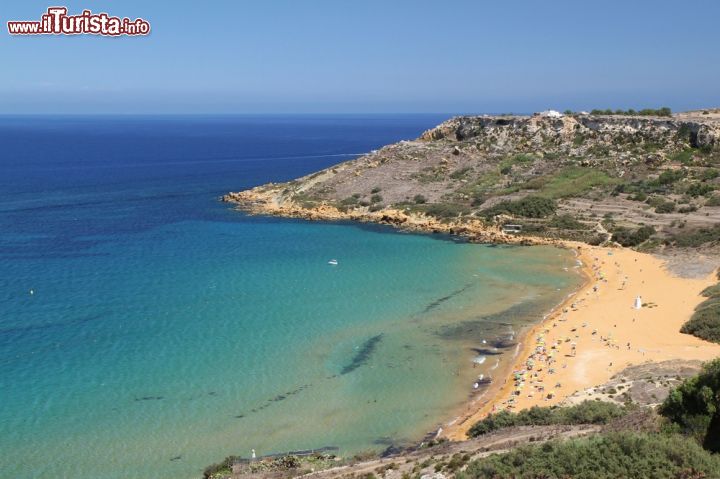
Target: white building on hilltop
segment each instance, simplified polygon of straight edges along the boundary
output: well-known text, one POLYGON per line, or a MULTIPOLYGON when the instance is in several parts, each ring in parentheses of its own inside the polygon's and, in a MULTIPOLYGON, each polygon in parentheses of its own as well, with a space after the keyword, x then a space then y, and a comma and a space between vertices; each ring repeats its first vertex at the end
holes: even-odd
POLYGON ((545 111, 537 113, 535 114, 538 116, 548 117, 555 118, 559 118, 563 116, 563 114, 558 111, 554 110, 545 110, 545 111))

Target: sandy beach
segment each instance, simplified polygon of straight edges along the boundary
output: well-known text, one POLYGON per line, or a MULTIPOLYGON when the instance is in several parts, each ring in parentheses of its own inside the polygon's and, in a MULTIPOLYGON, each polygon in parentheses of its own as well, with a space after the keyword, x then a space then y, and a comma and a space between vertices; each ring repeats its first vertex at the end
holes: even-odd
POLYGON ((560 403, 574 393, 606 382, 615 374, 631 365, 671 359, 690 359, 707 360, 720 356, 720 346, 679 332, 681 325, 690 318, 695 307, 705 299, 699 294, 704 288, 717 282, 715 273, 699 279, 681 278, 668 271, 663 260, 651 255, 621 248, 594 247, 578 243, 566 243, 577 252, 587 281, 580 289, 525 335, 518 347, 516 357, 483 395, 475 398, 459 416, 445 427, 442 435, 452 440, 463 440, 471 426, 491 412, 506 409, 516 411, 538 405, 546 406, 560 403), (644 306, 637 310, 634 306, 639 295, 644 306))

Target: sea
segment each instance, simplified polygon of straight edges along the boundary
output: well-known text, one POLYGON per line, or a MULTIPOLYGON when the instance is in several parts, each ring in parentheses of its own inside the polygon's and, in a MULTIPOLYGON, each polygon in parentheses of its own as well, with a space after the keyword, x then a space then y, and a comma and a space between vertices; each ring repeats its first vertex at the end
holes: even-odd
POLYGON ((372 451, 378 453, 418 442, 451 420, 479 389, 473 387, 479 376, 490 379, 502 361, 512 357, 520 334, 580 284, 573 253, 552 247, 518 247, 472 244, 447 236, 403 233, 383 226, 306 221, 247 215, 220 201, 222 194, 305 175, 399 140, 411 139, 445 119, 446 115, 257 116, 0 116, 0 477, 9 478, 123 479, 128 478, 200 478, 204 467, 231 454, 245 457, 324 448, 344 456, 372 451))

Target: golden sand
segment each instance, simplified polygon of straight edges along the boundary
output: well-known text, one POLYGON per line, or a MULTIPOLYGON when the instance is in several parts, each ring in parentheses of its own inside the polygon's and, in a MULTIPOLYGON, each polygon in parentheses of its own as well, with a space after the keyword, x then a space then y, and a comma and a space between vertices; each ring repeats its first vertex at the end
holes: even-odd
POLYGON ((568 243, 578 254, 588 280, 584 286, 525 336, 511 367, 488 391, 486 395, 470 404, 465 412, 444 431, 443 436, 453 440, 463 440, 471 426, 491 412, 506 409, 517 411, 537 405, 544 406, 557 404, 574 393, 606 382, 615 374, 631 365, 671 359, 690 359, 709 360, 720 356, 720 346, 679 332, 680 328, 691 316, 695 307, 705 299, 699 293, 706 287, 716 282, 715 274, 703 279, 680 278, 669 272, 661 259, 628 249, 597 247, 576 243, 568 243), (641 297, 644 306, 638 310, 633 307, 637 296, 641 297))

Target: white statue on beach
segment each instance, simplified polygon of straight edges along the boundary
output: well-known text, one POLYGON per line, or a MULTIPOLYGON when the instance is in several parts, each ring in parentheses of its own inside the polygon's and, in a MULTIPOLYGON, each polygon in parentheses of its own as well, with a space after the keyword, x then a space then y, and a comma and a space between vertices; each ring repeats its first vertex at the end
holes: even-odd
POLYGON ((636 309, 638 310, 642 308, 642 299, 640 295, 638 295, 635 299, 634 305, 634 309, 636 309))

